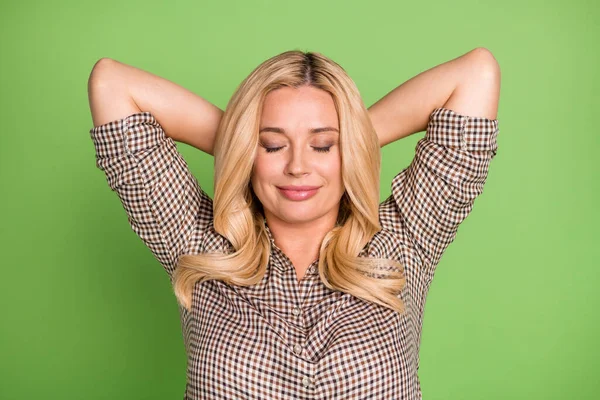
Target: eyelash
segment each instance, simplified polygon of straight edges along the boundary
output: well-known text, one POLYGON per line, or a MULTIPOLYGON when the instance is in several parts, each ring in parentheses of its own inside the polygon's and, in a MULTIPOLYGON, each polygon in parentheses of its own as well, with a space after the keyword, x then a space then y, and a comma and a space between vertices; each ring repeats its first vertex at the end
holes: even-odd
MULTIPOLYGON (((316 150, 314 151, 325 153, 330 151, 331 146, 327 146, 329 147, 314 147, 312 148, 316 150)), ((265 147, 266 151, 269 153, 275 152, 278 151, 284 147, 277 147, 271 148, 265 147)))

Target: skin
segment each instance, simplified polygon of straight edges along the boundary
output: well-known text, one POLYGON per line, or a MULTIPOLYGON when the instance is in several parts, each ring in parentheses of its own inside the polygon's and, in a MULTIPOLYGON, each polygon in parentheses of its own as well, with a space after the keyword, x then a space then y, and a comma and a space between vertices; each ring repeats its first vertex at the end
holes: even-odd
POLYGON ((260 124, 259 145, 251 176, 252 188, 263 206, 267 223, 273 234, 276 244, 288 257, 295 267, 298 280, 302 279, 309 265, 317 259, 320 245, 326 233, 335 226, 341 199, 345 190, 342 182, 341 159, 339 148, 339 133, 333 129, 311 134, 310 130, 315 128, 332 127, 339 131, 338 117, 332 97, 328 92, 308 86, 297 88, 284 87, 268 93, 264 102, 260 124), (302 201, 292 201, 283 196, 276 186, 298 185, 321 186, 315 196, 302 201), (263 129, 268 127, 282 129, 283 134, 263 129))

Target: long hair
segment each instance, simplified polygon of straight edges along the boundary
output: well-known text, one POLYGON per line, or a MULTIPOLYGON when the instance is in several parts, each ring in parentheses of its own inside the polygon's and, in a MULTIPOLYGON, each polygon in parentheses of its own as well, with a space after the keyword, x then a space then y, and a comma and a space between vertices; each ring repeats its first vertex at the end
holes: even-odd
POLYGON ((402 313, 405 307, 398 295, 405 284, 404 267, 394 260, 358 256, 376 232, 381 230, 378 214, 379 202, 379 180, 381 155, 378 137, 355 84, 342 67, 320 53, 293 50, 281 53, 261 63, 239 86, 228 103, 217 130, 214 146, 214 179, 213 222, 215 231, 227 239, 235 251, 226 253, 185 254, 179 258, 173 281, 174 291, 179 303, 189 310, 195 282, 215 279, 241 286, 257 284, 264 277, 271 250, 262 207, 250 184, 252 169, 258 145, 258 133, 265 96, 271 91, 283 87, 296 88, 307 85, 329 92, 333 99, 338 114, 340 130, 339 139, 341 158, 342 179, 345 189, 335 227, 326 234, 320 247, 318 269, 321 280, 328 288, 348 293, 402 313))

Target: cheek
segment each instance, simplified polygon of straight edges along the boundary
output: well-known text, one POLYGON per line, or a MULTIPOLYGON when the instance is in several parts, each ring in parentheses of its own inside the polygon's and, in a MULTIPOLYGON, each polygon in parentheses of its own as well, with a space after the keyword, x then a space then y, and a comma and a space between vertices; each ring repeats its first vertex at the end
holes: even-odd
POLYGON ((275 169, 273 163, 263 157, 257 156, 254 163, 252 173, 252 182, 258 185, 262 183, 267 182, 272 178, 273 173, 275 169))
POLYGON ((321 174, 327 177, 327 179, 334 182, 341 181, 341 162, 338 158, 337 160, 332 160, 331 162, 325 163, 321 165, 321 174))

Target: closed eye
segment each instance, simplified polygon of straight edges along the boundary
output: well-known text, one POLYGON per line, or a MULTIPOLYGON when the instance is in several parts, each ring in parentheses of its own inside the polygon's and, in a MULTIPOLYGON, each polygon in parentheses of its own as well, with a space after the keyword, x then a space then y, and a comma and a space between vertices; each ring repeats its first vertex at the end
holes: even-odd
MULTIPOLYGON (((323 153, 331 151, 330 150, 331 146, 327 146, 329 147, 313 147, 314 150, 318 152, 323 152, 323 153)), ((283 146, 279 146, 281 147, 265 147, 267 153, 268 152, 269 153, 276 152, 283 148, 283 146)))

